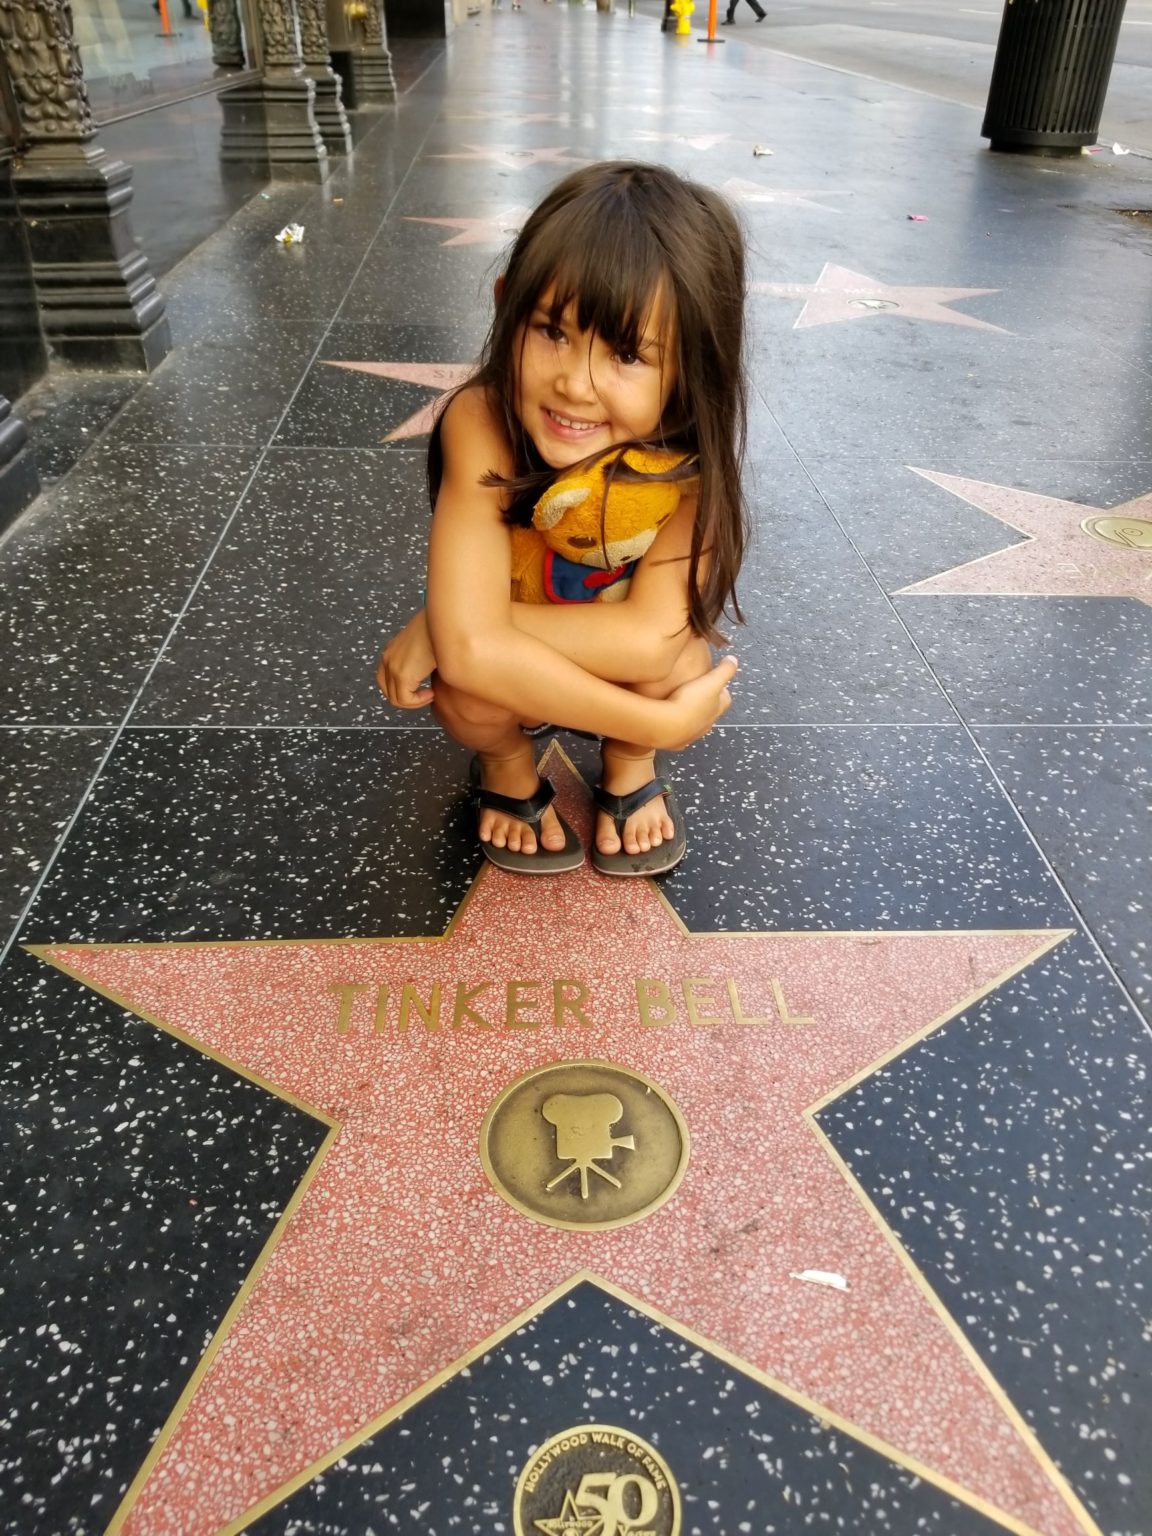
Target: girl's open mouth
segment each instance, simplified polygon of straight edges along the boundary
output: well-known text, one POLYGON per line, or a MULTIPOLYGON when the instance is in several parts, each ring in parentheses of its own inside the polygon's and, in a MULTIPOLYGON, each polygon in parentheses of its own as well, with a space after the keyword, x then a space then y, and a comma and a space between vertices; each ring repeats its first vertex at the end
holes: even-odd
POLYGON ((565 416, 545 407, 543 413, 550 428, 555 434, 567 439, 577 440, 591 434, 605 425, 602 421, 589 422, 565 416))

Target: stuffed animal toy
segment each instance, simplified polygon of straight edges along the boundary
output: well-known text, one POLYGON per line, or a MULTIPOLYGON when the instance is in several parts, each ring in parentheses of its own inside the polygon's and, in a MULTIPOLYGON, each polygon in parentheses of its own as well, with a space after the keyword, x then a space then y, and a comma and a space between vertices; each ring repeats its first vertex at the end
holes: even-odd
POLYGON ((536 502, 531 527, 512 528, 512 599, 528 603, 562 603, 622 600, 626 596, 635 564, 647 552, 659 530, 677 508, 687 481, 691 479, 690 456, 681 451, 612 448, 590 464, 563 473, 536 502), (641 476, 666 473, 683 465, 688 472, 675 480, 644 480, 641 476))

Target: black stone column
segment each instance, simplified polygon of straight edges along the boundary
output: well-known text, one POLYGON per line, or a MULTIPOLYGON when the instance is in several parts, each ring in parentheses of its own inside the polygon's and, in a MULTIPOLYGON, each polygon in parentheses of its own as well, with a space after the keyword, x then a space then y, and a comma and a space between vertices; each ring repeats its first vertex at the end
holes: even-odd
POLYGON ((164 304, 144 255, 135 242, 128 211, 132 195, 131 170, 124 162, 110 160, 98 145, 72 29, 71 12, 64 0, 1 0, 0 43, 16 97, 21 156, 13 173, 13 185, 28 239, 42 328, 52 351, 78 367, 152 370, 171 347, 164 304))
POLYGON ((9 401, 0 394, 0 531, 7 527, 39 493, 40 483, 34 459, 28 444, 27 430, 24 422, 13 414, 9 401))
POLYGON ((313 81, 316 89, 314 110, 317 123, 329 154, 348 154, 351 150, 351 132, 342 101, 341 80, 333 70, 329 49, 324 0, 298 0, 301 44, 305 75, 313 81))
POLYGON ((245 62, 242 29, 236 0, 208 0, 208 16, 213 62, 220 68, 242 68, 245 62))
POLYGON ((225 90, 219 96, 224 118, 221 143, 222 160, 264 166, 272 178, 324 182, 330 173, 328 154, 315 117, 316 84, 305 75, 297 43, 296 22, 291 0, 258 0, 257 14, 261 31, 262 74, 259 79, 225 90))
POLYGON ((365 13, 362 20, 363 40, 361 45, 353 49, 352 58, 353 75, 356 80, 358 97, 367 101, 393 101, 397 95, 391 64, 391 57, 387 48, 381 0, 364 0, 365 13))
POLYGON ((0 532, 20 513, 39 492, 39 479, 24 423, 13 412, 8 398, 16 398, 42 376, 49 365, 40 326, 29 248, 11 180, 18 132, 9 103, 11 97, 2 56, 0 56, 0 532))
POLYGON ((345 100, 352 107, 372 106, 395 101, 396 89, 379 0, 326 0, 327 18, 333 65, 345 81, 345 100))

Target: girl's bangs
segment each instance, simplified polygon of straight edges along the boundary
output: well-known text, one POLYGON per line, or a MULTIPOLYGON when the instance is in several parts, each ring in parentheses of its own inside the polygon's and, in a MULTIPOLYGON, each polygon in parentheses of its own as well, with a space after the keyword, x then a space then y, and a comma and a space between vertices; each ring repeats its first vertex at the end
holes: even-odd
POLYGON ((580 209, 577 218, 556 220, 555 237, 547 242, 551 249, 539 252, 539 283, 535 287, 536 302, 551 289, 550 317, 555 324, 572 305, 580 330, 595 332, 611 346, 635 351, 653 316, 664 304, 666 311, 661 317, 662 330, 668 323, 673 298, 663 250, 640 220, 628 219, 618 206, 594 212, 580 209))

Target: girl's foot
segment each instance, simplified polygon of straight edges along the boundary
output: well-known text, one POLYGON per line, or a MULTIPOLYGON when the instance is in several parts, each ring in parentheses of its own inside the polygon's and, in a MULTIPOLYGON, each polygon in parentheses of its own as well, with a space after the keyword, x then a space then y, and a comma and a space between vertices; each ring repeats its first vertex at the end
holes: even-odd
MULTIPOLYGON (((526 742, 527 752, 508 757, 479 753, 482 787, 486 790, 515 799, 530 799, 540 788, 540 778, 530 743, 526 742)), ((503 812, 483 807, 479 815, 478 831, 481 842, 522 854, 535 854, 538 846, 537 829, 503 812)), ((557 852, 565 848, 565 834, 554 809, 549 806, 538 825, 539 845, 549 852, 557 852)))
MULTIPOLYGON (((668 812, 663 796, 656 796, 631 815, 625 823, 623 841, 617 833, 612 818, 598 811, 595 839, 597 849, 604 854, 615 854, 622 850, 630 854, 646 853, 672 840, 675 834, 675 826, 668 812)), ((643 787, 656 777, 655 754, 651 753, 635 757, 624 757, 605 751, 602 756, 601 787, 610 794, 623 796, 643 787)))

